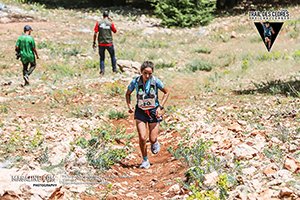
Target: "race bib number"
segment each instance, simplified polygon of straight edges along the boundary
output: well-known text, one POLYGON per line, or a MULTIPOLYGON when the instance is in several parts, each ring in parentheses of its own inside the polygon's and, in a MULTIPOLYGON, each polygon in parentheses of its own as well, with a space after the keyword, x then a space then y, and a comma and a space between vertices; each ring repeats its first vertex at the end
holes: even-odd
POLYGON ((138 100, 138 107, 144 110, 146 110, 150 109, 155 108, 155 98, 150 98, 148 99, 142 99, 138 100))

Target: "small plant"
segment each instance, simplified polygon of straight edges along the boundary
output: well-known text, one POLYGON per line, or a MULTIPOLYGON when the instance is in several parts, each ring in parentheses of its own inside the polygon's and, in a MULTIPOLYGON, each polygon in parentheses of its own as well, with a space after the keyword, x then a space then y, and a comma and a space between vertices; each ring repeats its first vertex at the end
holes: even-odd
POLYGON ((113 97, 121 95, 123 95, 125 91, 125 86, 118 81, 116 81, 112 83, 107 83, 105 84, 106 92, 109 96, 113 97))
POLYGON ((37 158, 39 159, 37 159, 40 164, 44 164, 48 162, 49 160, 49 150, 47 146, 43 151, 42 154, 37 158))
POLYGON ((52 95, 53 101, 53 103, 56 103, 64 105, 64 106, 71 103, 71 101, 77 94, 78 96, 78 91, 76 91, 76 89, 64 89, 60 90, 54 90, 51 95, 52 95))
POLYGON ((123 111, 121 111, 111 110, 109 113, 108 117, 110 118, 108 119, 118 119, 116 120, 121 119, 125 119, 129 116, 123 111))
POLYGON ((127 146, 124 146, 124 148, 118 149, 112 149, 110 145, 111 144, 124 138, 128 139, 130 135, 126 135, 126 129, 121 127, 113 127, 107 124, 102 128, 95 129, 91 133, 93 139, 87 140, 83 138, 80 138, 75 142, 82 147, 87 149, 87 158, 90 164, 91 165, 96 168, 102 170, 108 169, 117 162, 121 161, 124 158, 128 155, 127 146))
POLYGON ((236 59, 236 56, 232 54, 230 54, 226 53, 221 55, 217 58, 221 59, 220 66, 221 67, 227 67, 234 63, 235 63, 236 59))
POLYGON ((73 115, 78 118, 88 118, 93 116, 94 112, 92 107, 90 106, 84 106, 82 107, 78 107, 74 109, 76 110, 72 111, 72 113, 73 115))
POLYGON ((52 43, 48 41, 42 41, 38 43, 37 46, 38 49, 48 49, 52 51, 53 50, 55 50, 55 48, 53 44, 54 43, 52 43))
POLYGON ((94 69, 99 67, 100 65, 99 66, 99 61, 97 60, 88 59, 87 62, 86 60, 84 65, 86 69, 94 69))
POLYGON ((73 47, 73 48, 66 50, 63 51, 63 55, 66 56, 76 56, 82 52, 82 50, 76 47, 73 47))
POLYGON ((200 60, 194 60, 189 64, 188 65, 188 69, 193 72, 200 71, 198 70, 203 71, 211 71, 213 67, 213 64, 209 62, 200 60))
POLYGON ((51 70, 54 71, 56 74, 57 75, 65 77, 68 76, 66 77, 71 77, 75 75, 76 71, 75 71, 74 67, 72 67, 68 65, 59 64, 55 64, 53 65, 52 65, 48 67, 50 71, 51 70))
POLYGON ((196 49, 195 50, 196 53, 210 54, 212 51, 210 48, 205 47, 200 47, 196 49))
POLYGON ((250 40, 251 43, 260 43, 262 40, 262 38, 258 36, 253 36, 255 37, 251 37, 250 40))
POLYGON ((297 39, 299 36, 299 32, 294 30, 290 31, 288 35, 289 35, 289 37, 293 39, 297 39))
POLYGON ((277 51, 276 52, 266 53, 259 54, 256 58, 258 61, 263 61, 278 60, 284 58, 284 56, 281 52, 277 51))
POLYGON ((281 150, 279 145, 273 145, 272 147, 268 147, 263 150, 264 155, 275 163, 279 164, 280 168, 283 163, 282 157, 283 159, 284 155, 284 152, 281 150))
POLYGON ((229 185, 228 181, 228 177, 227 174, 224 173, 224 174, 219 175, 217 183, 218 186, 220 191, 219 196, 220 199, 223 200, 227 199, 228 195, 229 185))
POLYGON ((119 50, 121 51, 117 51, 117 57, 121 59, 131 60, 135 60, 138 53, 137 52, 135 49, 132 49, 132 50, 124 48, 124 49, 119 50))
POLYGON ((249 67, 249 59, 248 58, 244 58, 242 61, 242 66, 241 67, 243 71, 246 71, 249 67))
POLYGON ((90 164, 95 168, 102 170, 106 170, 108 169, 117 162, 119 162, 128 155, 125 149, 111 149, 102 151, 102 152, 98 150, 98 146, 96 145, 90 149, 87 154, 87 157, 90 164))
POLYGON ((35 148, 39 146, 43 143, 44 139, 43 134, 39 131, 38 131, 34 134, 33 138, 30 139, 30 146, 31 148, 35 148))
POLYGON ((164 63, 166 62, 160 62, 162 63, 157 63, 155 66, 155 68, 159 69, 168 68, 172 68, 176 65, 175 64, 174 62, 164 63))
POLYGON ((296 50, 293 54, 293 55, 294 60, 298 60, 296 61, 300 60, 300 50, 296 50))
POLYGON ((75 143, 78 147, 79 146, 84 149, 85 148, 87 147, 89 142, 85 139, 85 138, 81 137, 77 139, 75 143))
POLYGON ((175 158, 180 160, 185 163, 186 163, 189 168, 185 174, 187 180, 183 183, 184 187, 191 191, 192 195, 187 199, 199 199, 203 200, 208 199, 219 199, 223 200, 227 199, 230 186, 231 183, 234 183, 234 178, 226 173, 220 173, 226 169, 220 167, 227 161, 222 161, 215 156, 210 153, 209 150, 212 143, 210 142, 206 142, 201 139, 196 141, 191 144, 191 136, 185 138, 185 140, 179 143, 177 148, 175 151, 171 146, 168 150, 175 158), (205 179, 205 175, 211 172, 216 172, 219 174, 217 183, 214 185, 208 185, 210 186, 204 184, 205 179))
POLYGON ((7 114, 9 110, 9 108, 7 104, 1 104, 0 107, 0 114, 3 113, 3 114, 7 114))
POLYGON ((129 141, 134 135, 135 134, 127 134, 126 132, 126 128, 125 128, 122 126, 113 126, 110 124, 106 124, 101 128, 97 128, 91 131, 91 135, 95 137, 100 137, 107 142, 113 143, 115 141, 122 140, 120 139, 125 139, 129 141))

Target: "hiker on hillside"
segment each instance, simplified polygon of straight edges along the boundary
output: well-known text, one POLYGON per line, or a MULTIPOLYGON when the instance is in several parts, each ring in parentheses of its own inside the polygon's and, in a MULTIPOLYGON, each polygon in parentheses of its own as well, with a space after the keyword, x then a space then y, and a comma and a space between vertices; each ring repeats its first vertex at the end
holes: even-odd
POLYGON ((95 50, 96 46, 96 39, 98 34, 98 41, 100 60, 100 75, 104 75, 105 69, 104 63, 105 57, 105 50, 108 50, 109 53, 111 58, 112 67, 112 71, 116 73, 117 72, 116 63, 115 52, 113 42, 112 32, 116 33, 118 31, 117 30, 112 20, 109 16, 109 12, 104 10, 103 14, 103 18, 101 21, 97 21, 95 26, 94 28, 93 47, 95 50))
POLYGON ((151 145, 151 150, 153 154, 157 154, 160 149, 160 144, 157 139, 159 130, 159 124, 162 120, 164 105, 168 99, 169 93, 168 89, 164 87, 164 84, 156 77, 152 75, 154 68, 154 64, 150 61, 145 61, 141 66, 141 75, 133 79, 129 85, 126 94, 126 100, 129 111, 129 113, 134 113, 134 119, 135 117, 139 138, 139 144, 143 158, 142 165, 141 163, 140 168, 146 168, 146 169, 150 167, 150 163, 147 156, 147 148, 146 144, 147 138, 147 125, 149 130, 149 138, 151 145), (131 94, 134 90, 136 91, 137 103, 134 109, 131 105, 131 94), (159 103, 158 98, 158 89, 164 93, 161 103, 159 103))
POLYGON ((21 58, 21 61, 23 65, 23 77, 25 81, 25 82, 24 86, 29 85, 29 77, 36 67, 36 59, 39 59, 38 53, 37 53, 34 39, 31 35, 32 30, 31 26, 27 25, 24 28, 24 33, 20 36, 18 37, 15 48, 17 59, 21 58), (30 64, 30 68, 28 69, 29 64, 30 64))
POLYGON ((275 33, 275 32, 272 27, 271 25, 270 27, 270 23, 268 21, 264 23, 261 22, 264 32, 264 37, 265 43, 267 46, 268 51, 270 51, 272 40, 272 35, 276 34, 275 33))

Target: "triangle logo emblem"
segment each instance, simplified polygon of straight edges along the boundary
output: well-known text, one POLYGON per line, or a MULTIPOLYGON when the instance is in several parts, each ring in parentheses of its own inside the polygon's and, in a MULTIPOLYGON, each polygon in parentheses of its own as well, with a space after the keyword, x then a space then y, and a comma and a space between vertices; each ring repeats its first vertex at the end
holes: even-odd
POLYGON ((269 22, 265 21, 267 22, 254 22, 255 25, 268 51, 270 51, 275 41, 277 36, 282 28, 283 22, 269 22))

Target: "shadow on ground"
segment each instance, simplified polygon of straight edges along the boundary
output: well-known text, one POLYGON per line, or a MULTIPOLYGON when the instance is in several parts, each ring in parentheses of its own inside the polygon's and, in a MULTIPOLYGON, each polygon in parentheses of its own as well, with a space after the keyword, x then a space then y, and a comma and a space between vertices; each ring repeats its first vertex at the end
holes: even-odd
POLYGON ((287 81, 279 80, 272 80, 274 81, 270 81, 258 83, 253 83, 255 87, 254 89, 238 90, 234 90, 233 92, 238 95, 249 94, 261 93, 274 95, 279 94, 296 97, 300 98, 300 80, 291 80, 287 81))

